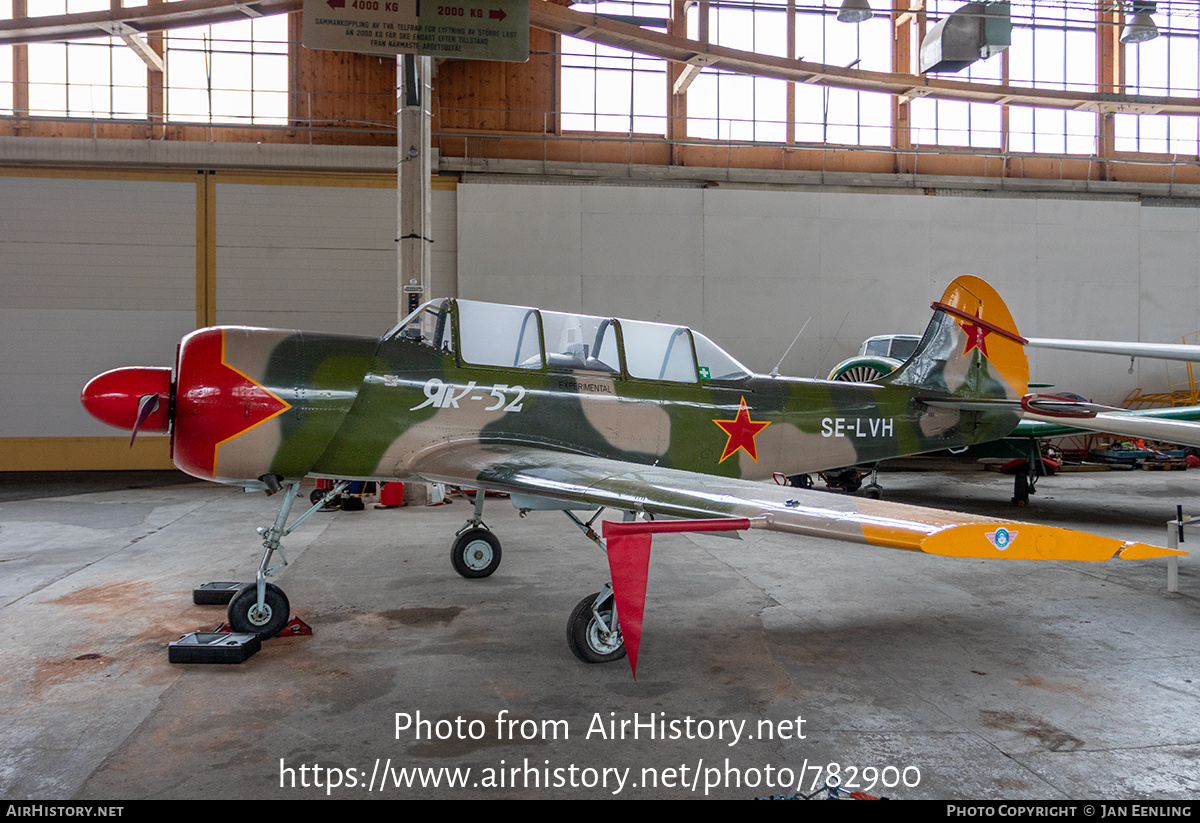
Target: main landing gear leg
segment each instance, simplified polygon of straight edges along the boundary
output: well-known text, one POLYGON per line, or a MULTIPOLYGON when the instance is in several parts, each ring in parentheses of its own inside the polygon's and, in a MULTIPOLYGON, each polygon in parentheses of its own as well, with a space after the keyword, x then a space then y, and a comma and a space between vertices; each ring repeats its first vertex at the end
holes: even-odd
POLYGON ((476 489, 473 514, 456 533, 456 538, 451 547, 451 564, 455 571, 466 579, 477 579, 487 577, 494 573, 502 560, 501 543, 481 519, 485 494, 484 490, 476 489))
POLYGON ((254 582, 243 587, 230 602, 227 611, 227 622, 234 632, 257 634, 260 639, 274 637, 286 626, 290 615, 290 604, 282 589, 266 582, 266 578, 273 575, 288 564, 282 551, 281 540, 293 531, 312 514, 340 493, 349 485, 349 481, 340 481, 289 528, 286 524, 299 490, 299 480, 285 480, 280 487, 284 496, 274 524, 269 528, 260 527, 257 531, 263 538, 263 556, 254 582), (269 565, 275 552, 280 553, 281 563, 273 567, 269 565))
MULTIPOLYGON (((572 652, 580 661, 591 664, 612 662, 626 657, 626 649, 619 622, 611 582, 606 582, 600 592, 587 595, 576 605, 569 618, 566 629, 567 643, 572 652)), ((589 521, 583 522, 569 511, 563 511, 586 536, 607 553, 605 543, 593 528, 593 524, 599 519, 602 513, 602 508, 589 521)), ((626 512, 625 521, 636 520, 637 512, 626 512)))
POLYGON ((1016 506, 1023 507, 1028 505, 1030 495, 1036 492, 1036 482, 1041 464, 1041 451, 1037 440, 1030 439, 1030 456, 1024 469, 1018 468, 1017 472, 1014 477, 1014 495, 1011 502, 1016 506))
POLYGON ((871 470, 868 483, 863 488, 863 493, 865 497, 879 500, 883 498, 883 488, 877 483, 878 464, 875 464, 871 470))

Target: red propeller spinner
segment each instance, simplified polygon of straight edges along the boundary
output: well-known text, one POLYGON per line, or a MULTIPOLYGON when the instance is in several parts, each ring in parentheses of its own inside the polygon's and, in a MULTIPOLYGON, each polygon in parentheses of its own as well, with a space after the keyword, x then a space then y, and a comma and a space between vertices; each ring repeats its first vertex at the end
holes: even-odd
POLYGON ((171 367, 124 367, 105 372, 91 379, 82 390, 81 403, 92 416, 110 426, 131 431, 131 444, 139 431, 168 432, 170 425, 171 386, 171 367))

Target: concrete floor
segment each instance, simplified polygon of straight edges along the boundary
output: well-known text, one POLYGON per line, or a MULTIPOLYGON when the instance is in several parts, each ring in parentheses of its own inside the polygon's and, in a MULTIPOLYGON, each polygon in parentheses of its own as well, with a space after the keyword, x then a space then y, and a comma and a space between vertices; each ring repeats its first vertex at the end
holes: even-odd
MULTIPOLYGON (((624 662, 593 667, 577 662, 565 646, 564 626, 572 606, 607 579, 604 558, 558 513, 518 517, 507 500, 490 501, 484 517, 504 542, 504 563, 491 579, 463 581, 448 567, 450 537, 469 513, 469 504, 317 515, 284 543, 291 566, 278 580, 314 636, 273 640, 242 666, 169 665, 166 642, 223 621, 223 608, 194 606, 189 592, 202 581, 250 579, 260 556, 254 527, 270 522, 277 500, 201 482, 62 486, 61 496, 20 499, 9 476, 0 502, 0 795, 9 799, 286 798, 703 797, 737 798, 809 792, 818 767, 832 764, 865 787, 873 768, 900 785, 871 791, 897 798, 1195 798, 1200 790, 1200 595, 1200 559, 1182 558, 1179 594, 1165 592, 1165 561, 1088 563, 958 560, 753 532, 747 541, 685 535, 656 538, 638 681, 624 662), (707 735, 710 720, 724 739, 607 739, 595 729, 637 715, 707 735), (418 713, 449 738, 396 730, 396 715, 418 713), (413 767, 442 780, 433 786, 394 786, 413 767), (444 769, 472 769, 466 787, 446 787, 444 769), (499 738, 496 717, 530 722, 499 738)), ((1193 474, 1136 472, 1048 477, 1021 517, 1161 544, 1176 502, 1200 509, 1193 474)), ((1010 516, 1011 480, 992 473, 889 473, 881 478, 891 500, 1010 516)))

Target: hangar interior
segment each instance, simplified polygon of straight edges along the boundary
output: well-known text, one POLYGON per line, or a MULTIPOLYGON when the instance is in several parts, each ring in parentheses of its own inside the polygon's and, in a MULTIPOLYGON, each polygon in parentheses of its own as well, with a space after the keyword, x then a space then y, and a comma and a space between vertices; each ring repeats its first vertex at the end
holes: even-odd
MULTIPOLYGON (((1025 335, 1169 343, 1200 328, 1200 57, 1195 4, 1011 2, 1010 46, 951 75, 920 70, 921 42, 960 5, 944 0, 898 0, 853 23, 833 0, 685 0, 579 3, 533 0, 528 62, 431 60, 427 294, 691 325, 757 371, 820 377, 875 333, 920 333, 942 288, 965 272, 994 284, 1025 335), (738 52, 723 67, 686 48, 698 42, 738 52), (1156 38, 1127 32, 1149 5, 1156 38)), ((1182 594, 1162 592, 1160 567, 1147 562, 1092 572, 1064 562, 1007 573, 960 563, 945 579, 930 558, 879 561, 829 543, 794 567, 782 542, 760 541, 757 561, 704 538, 677 538, 683 557, 670 561, 676 627, 656 641, 661 667, 636 683, 614 665, 564 697, 559 613, 600 580, 566 586, 490 641, 487 632, 536 595, 511 584, 461 611, 435 563, 413 560, 417 584, 339 603, 334 584, 365 584, 394 528, 357 538, 343 514, 295 539, 311 573, 297 590, 328 623, 325 666, 292 639, 263 664, 268 700, 245 672, 163 672, 154 610, 205 572, 245 570, 254 546, 249 524, 231 528, 215 564, 190 559, 197 532, 215 533, 228 516, 270 520, 269 505, 219 488, 191 497, 173 488, 160 497, 139 490, 117 516, 99 492, 0 504, 0 532, 23 571, 11 580, 3 608, 18 631, 65 611, 74 629, 91 606, 116 619, 143 580, 149 609, 118 642, 80 629, 101 662, 76 665, 83 646, 59 636, 37 659, 9 629, 20 706, 8 705, 6 797, 198 797, 162 741, 201 734, 175 711, 222 718, 207 768, 242 767, 229 796, 287 796, 271 769, 278 758, 375 757, 391 710, 489 718, 510 704, 529 717, 569 716, 581 732, 594 711, 813 715, 823 763, 845 756, 931 763, 920 797, 1195 797, 1195 708, 1195 563, 1181 561, 1182 594), (313 547, 333 536, 376 546, 347 570, 313 547), (696 665, 681 649, 703 637, 704 684, 671 685, 674 671, 696 665), (93 710, 94 741, 78 745, 53 717, 93 710), (71 557, 25 572, 25 558, 63 540, 75 547, 71 557), (319 717, 307 742, 285 730, 303 722, 286 705, 319 717), (218 680, 246 703, 231 713, 212 692, 218 680), (146 570, 154 548, 176 565, 168 572, 146 570), (294 666, 315 698, 290 691, 294 666), (752 615, 730 605, 731 592, 749 597, 752 615), (383 649, 412 658, 399 668, 383 649), (538 669, 532 690, 521 667, 538 669)), ((299 0, 0 0, 0 472, 170 469, 168 437, 143 435, 133 444, 85 414, 78 393, 90 376, 125 364, 169 365, 180 337, 207 324, 235 324, 378 335, 407 313, 398 256, 398 173, 405 169, 403 77, 398 58, 304 48, 299 0), (213 23, 65 40, 47 21, 130 19, 188 4, 214 12, 213 23)), ((1138 477, 1127 492, 1070 486, 1045 498, 1051 520, 1161 544, 1162 521, 1195 494, 1186 478, 1138 477)), ((1032 378, 1107 404, 1168 385, 1161 361, 1030 351, 1032 378)), ((517 582, 567 581, 581 572, 554 544, 579 539, 539 526, 517 582)), ((976 482, 896 480, 903 501, 997 511, 976 482)), ((464 513, 425 511, 400 528, 441 549, 464 513)), ((438 741, 405 749, 414 762, 466 763, 478 750, 438 741)), ((600 748, 499 746, 510 757, 604 759, 600 748)), ((761 742, 754 755, 765 760, 810 750, 761 742)), ((171 606, 168 634, 187 631, 197 617, 171 606)), ((694 758, 694 750, 671 744, 669 757, 694 758)), ((639 757, 665 753, 642 741, 639 757)))
MULTIPOLYGON (((771 370, 805 322, 812 319, 784 364, 785 373, 820 377, 872 334, 920 332, 929 303, 958 274, 979 274, 1000 289, 1025 335, 1168 342, 1200 329, 1198 227, 1196 15, 1166 5, 1157 17, 1159 37, 1142 43, 1120 43, 1124 11, 1035 3, 1012 12, 1012 47, 964 70, 972 95, 1002 82, 1051 96, 1056 109, 916 95, 942 77, 916 74, 914 46, 952 6, 878 13, 858 24, 837 21, 837 4, 711 5, 709 41, 759 55, 848 62, 909 81, 910 95, 877 92, 851 68, 836 86, 704 68, 680 95, 672 89, 689 65, 533 28, 528 63, 437 60, 429 104, 433 173, 428 296, 457 296, 693 325, 757 371, 771 370), (1117 92, 1136 102, 1103 102, 1117 92)), ((132 453, 74 402, 81 380, 126 362, 167 363, 181 333, 214 322, 380 334, 403 312, 397 282, 397 64, 394 58, 304 48, 299 13, 259 16, 233 11, 239 20, 143 35, 148 48, 172 65, 169 82, 117 36, 0 46, 0 159, 4 360, 1 470, 169 467, 165 446, 148 436, 132 453)), ((1163 390, 1163 363, 1138 360, 1131 375, 1109 358, 1030 352, 1035 379, 1114 405, 1132 389, 1163 390)), ((0 24, 56 15, 72 18, 123 7, 104 0, 4 1, 0 24)), ((695 37, 700 5, 632 2, 607 11, 661 18, 674 38, 695 37)))

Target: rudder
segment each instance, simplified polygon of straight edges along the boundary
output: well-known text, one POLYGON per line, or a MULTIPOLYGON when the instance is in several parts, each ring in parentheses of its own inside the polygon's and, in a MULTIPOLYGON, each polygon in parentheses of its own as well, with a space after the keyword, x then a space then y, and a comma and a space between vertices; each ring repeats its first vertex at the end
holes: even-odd
POLYGON ((946 289, 940 300, 931 304, 934 314, 914 354, 882 382, 926 391, 933 395, 968 400, 1020 400, 1028 391, 1028 361, 1024 351, 1025 339, 1020 336, 1007 306, 992 286, 979 277, 964 275, 955 279, 946 289))

